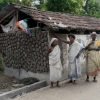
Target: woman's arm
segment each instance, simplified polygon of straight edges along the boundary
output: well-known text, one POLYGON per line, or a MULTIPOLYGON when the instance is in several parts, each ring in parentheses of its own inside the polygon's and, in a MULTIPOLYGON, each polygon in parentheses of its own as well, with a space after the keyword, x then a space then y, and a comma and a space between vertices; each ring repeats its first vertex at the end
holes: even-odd
POLYGON ((63 38, 59 38, 57 35, 54 34, 56 38, 57 38, 61 41, 65 43, 70 44, 70 42, 62 39, 63 38))
POLYGON ((88 49, 94 42, 93 41, 89 43, 85 48, 86 49, 88 49))
POLYGON ((70 42, 62 39, 60 37, 59 40, 65 43, 70 44, 70 42))

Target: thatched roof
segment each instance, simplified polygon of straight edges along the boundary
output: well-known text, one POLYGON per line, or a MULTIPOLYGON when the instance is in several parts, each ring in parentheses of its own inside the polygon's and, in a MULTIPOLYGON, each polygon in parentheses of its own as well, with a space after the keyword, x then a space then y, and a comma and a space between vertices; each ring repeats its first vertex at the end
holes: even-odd
MULTIPOLYGON (((33 19, 40 22, 44 24, 50 28, 55 29, 71 30, 80 30, 87 31, 85 30, 90 31, 100 31, 100 21, 99 17, 98 19, 96 18, 84 16, 76 16, 68 14, 61 13, 57 12, 44 11, 40 11, 36 9, 31 8, 22 6, 14 5, 13 7, 23 12, 32 17, 32 19, 33 19)), ((0 20, 1 18, 1 12, 0 14, 0 20)))

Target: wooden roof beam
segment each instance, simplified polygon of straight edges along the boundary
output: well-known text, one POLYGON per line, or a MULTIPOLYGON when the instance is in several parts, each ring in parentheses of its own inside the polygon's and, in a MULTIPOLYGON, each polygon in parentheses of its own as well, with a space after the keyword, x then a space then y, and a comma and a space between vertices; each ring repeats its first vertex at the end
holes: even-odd
POLYGON ((16 11, 14 10, 9 13, 4 17, 0 20, 0 23, 4 20, 14 12, 16 11))

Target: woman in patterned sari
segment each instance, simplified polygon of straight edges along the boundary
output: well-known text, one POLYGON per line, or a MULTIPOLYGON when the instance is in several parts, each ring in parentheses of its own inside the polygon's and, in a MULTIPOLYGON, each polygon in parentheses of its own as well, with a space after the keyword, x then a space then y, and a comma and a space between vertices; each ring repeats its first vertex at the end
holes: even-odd
POLYGON ((93 77, 93 81, 96 82, 97 82, 96 77, 97 77, 100 65, 100 52, 94 49, 97 49, 98 48, 96 44, 96 40, 97 42, 96 38, 97 36, 96 32, 92 32, 91 34, 91 38, 88 42, 86 48, 86 71, 87 77, 86 81, 88 82, 89 81, 89 77, 92 76, 93 77), (92 50, 93 48, 94 50, 92 50))

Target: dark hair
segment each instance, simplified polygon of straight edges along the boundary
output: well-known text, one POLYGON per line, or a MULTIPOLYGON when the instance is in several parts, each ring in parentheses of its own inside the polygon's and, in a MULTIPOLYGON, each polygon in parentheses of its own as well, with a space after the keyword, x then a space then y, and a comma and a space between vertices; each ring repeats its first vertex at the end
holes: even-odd
POLYGON ((75 35, 71 34, 69 34, 68 37, 71 37, 75 39, 76 38, 75 35))

